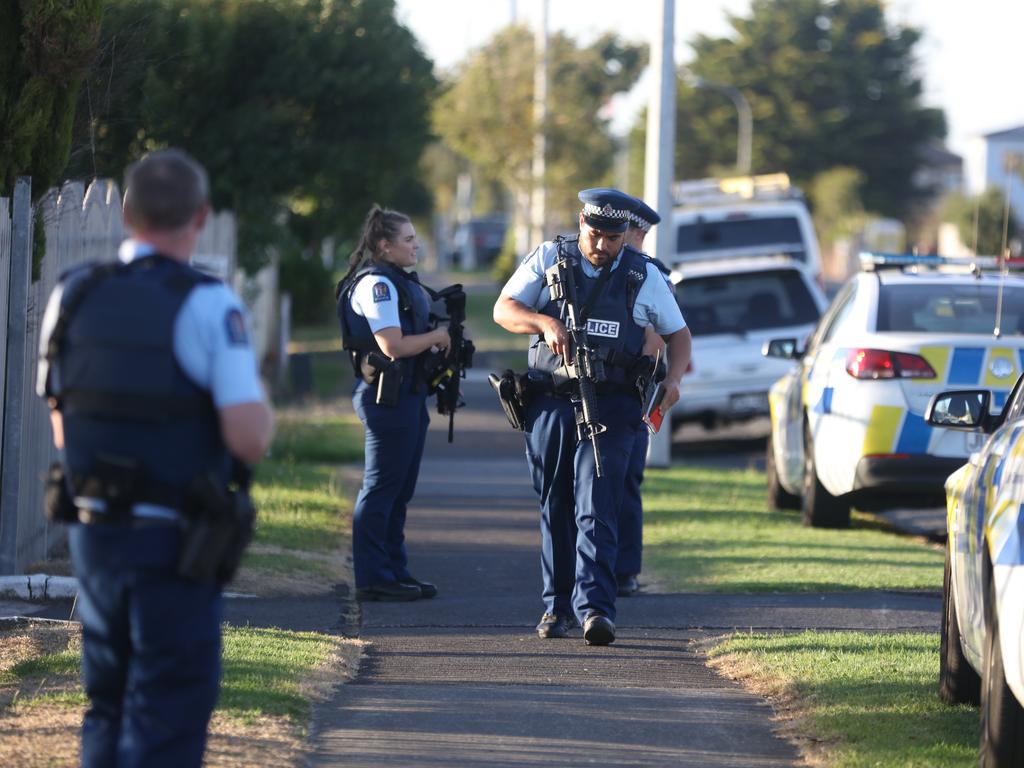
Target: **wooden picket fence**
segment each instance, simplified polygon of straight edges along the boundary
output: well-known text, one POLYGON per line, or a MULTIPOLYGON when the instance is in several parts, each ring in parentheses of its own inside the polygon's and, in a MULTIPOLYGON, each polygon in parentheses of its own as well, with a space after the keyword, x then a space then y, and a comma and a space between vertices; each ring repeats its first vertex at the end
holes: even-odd
MULTIPOLYGON (((47 523, 43 515, 43 477, 57 455, 53 448, 48 409, 35 390, 40 327, 46 302, 60 274, 77 263, 114 260, 123 235, 120 192, 115 182, 97 179, 86 189, 82 183, 70 182, 46 193, 35 206, 31 205, 31 184, 27 178, 18 179, 12 200, 0 198, 0 318, 7 321, 0 326, 0 479, 0 575, 22 573, 32 563, 43 559, 62 538, 63 530, 47 523), (45 233, 45 250, 38 279, 32 280, 32 245, 33 217, 41 216, 45 233)), ((235 261, 235 221, 230 211, 211 216, 197 248, 227 281, 233 276, 235 261)))

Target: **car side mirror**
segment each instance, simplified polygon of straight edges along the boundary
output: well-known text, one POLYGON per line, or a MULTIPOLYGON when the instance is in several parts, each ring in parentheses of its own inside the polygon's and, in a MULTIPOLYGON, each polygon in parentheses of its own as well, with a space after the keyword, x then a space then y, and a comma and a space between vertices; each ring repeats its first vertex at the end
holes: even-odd
POLYGON ((941 392, 932 397, 925 411, 925 421, 932 426, 954 429, 991 431, 992 420, 990 414, 991 392, 987 390, 958 390, 941 392))
POLYGON ((795 338, 783 338, 766 341, 762 347, 762 356, 790 360, 801 358, 805 351, 799 347, 799 341, 795 338))

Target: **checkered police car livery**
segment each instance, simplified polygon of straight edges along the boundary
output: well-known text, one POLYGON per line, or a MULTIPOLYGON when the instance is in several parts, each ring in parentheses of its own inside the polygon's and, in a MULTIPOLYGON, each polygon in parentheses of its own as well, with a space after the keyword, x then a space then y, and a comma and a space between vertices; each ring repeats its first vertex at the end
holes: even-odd
POLYGON ((805 523, 825 527, 847 527, 852 505, 867 509, 912 504, 941 504, 944 479, 981 447, 982 435, 928 425, 923 417, 931 396, 944 389, 984 387, 992 391, 991 408, 1000 410, 1024 366, 1024 279, 984 272, 968 263, 935 257, 861 255, 866 268, 843 286, 802 351, 800 339, 775 339, 765 345, 765 354, 796 359, 800 362, 770 388, 769 396, 771 427, 767 459, 769 499, 777 507, 802 508, 805 523))
POLYGON ((987 389, 939 393, 931 404, 928 416, 929 423, 988 438, 980 450, 971 454, 969 461, 949 477, 946 483, 948 533, 943 594, 943 613, 940 658, 940 697, 948 703, 982 703, 981 765, 986 766, 1018 766, 1024 764, 1024 687, 1024 541, 1024 377, 1020 378, 1005 405, 995 414, 990 414, 987 402, 995 394, 987 389))

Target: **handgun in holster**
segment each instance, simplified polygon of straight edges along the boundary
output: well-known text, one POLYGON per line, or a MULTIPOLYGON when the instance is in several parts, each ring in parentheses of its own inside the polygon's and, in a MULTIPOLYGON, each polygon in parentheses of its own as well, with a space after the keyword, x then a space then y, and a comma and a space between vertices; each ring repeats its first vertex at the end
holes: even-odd
POLYGON ((488 381, 497 394, 505 414, 513 429, 521 431, 525 430, 525 410, 527 403, 527 394, 521 380, 512 370, 506 370, 500 377, 496 374, 488 374, 488 381))
POLYGON ((364 380, 369 384, 376 384, 376 405, 393 406, 398 404, 400 394, 403 381, 403 367, 400 361, 394 360, 376 351, 371 351, 364 356, 360 367, 364 380))
POLYGON ((186 494, 183 511, 187 519, 178 566, 178 574, 195 582, 224 584, 233 578, 246 548, 251 540, 255 521, 255 511, 249 492, 251 473, 247 467, 236 468, 234 487, 226 487, 223 481, 212 473, 197 476, 190 484, 186 494))

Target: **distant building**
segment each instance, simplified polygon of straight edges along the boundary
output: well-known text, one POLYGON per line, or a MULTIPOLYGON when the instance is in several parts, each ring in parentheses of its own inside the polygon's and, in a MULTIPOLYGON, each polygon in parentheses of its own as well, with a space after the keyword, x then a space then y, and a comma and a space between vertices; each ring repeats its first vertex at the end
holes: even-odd
POLYGON ((936 140, 924 146, 919 167, 915 173, 913 181, 916 188, 928 192, 933 201, 937 201, 948 193, 963 191, 964 185, 963 159, 936 140))
POLYGON ((1010 188, 1010 204, 1018 220, 1024 220, 1024 125, 971 138, 966 157, 966 172, 967 192, 972 195, 979 194, 992 185, 1003 189, 1010 188))

